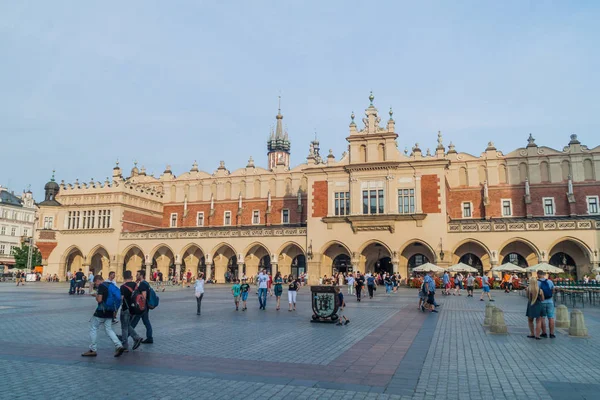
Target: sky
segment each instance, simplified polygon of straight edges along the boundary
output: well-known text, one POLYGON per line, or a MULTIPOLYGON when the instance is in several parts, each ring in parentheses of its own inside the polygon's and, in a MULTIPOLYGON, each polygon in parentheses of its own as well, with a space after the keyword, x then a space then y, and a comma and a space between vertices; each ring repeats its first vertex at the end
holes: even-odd
POLYGON ((188 171, 196 159, 200 169, 212 173, 223 159, 231 171, 245 166, 250 155, 260 167, 267 165, 266 142, 277 113, 278 95, 291 142, 292 165, 304 163, 316 132, 324 156, 330 148, 338 159, 345 149, 352 110, 360 121, 372 89, 383 122, 393 106, 400 151, 418 142, 423 150, 436 147, 437 131, 441 129, 446 146, 452 140, 457 150, 479 155, 490 140, 505 154, 526 144, 530 132, 539 144, 562 150, 573 133, 590 148, 598 145, 600 98, 600 24, 600 3, 595 1, 336 1, 92 1, 21 1, 0 3, 0 150, 0 183, 19 193, 30 185, 36 199, 43 199, 43 188, 55 168, 57 182, 104 180, 111 175, 117 159, 127 176, 135 160, 158 177, 170 164, 175 175, 188 171))

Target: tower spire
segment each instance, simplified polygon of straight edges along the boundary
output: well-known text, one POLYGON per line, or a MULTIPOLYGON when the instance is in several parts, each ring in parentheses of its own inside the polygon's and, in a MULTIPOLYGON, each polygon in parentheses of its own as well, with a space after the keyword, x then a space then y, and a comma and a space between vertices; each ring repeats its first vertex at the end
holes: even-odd
POLYGON ((282 122, 283 116, 281 113, 281 96, 278 96, 278 113, 276 117, 277 122, 276 123, 276 130, 275 135, 276 139, 283 139, 283 129, 282 122))

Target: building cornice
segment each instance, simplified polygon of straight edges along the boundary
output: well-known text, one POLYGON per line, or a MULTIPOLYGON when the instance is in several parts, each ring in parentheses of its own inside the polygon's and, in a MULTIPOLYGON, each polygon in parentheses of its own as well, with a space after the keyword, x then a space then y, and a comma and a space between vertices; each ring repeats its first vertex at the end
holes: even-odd
POLYGON ((361 231, 388 231, 391 233, 395 233, 395 223, 398 221, 413 221, 417 222, 417 226, 422 226, 422 221, 426 218, 427 214, 383 214, 379 215, 364 215, 342 216, 332 216, 324 217, 320 220, 328 225, 329 229, 332 224, 349 223, 351 226, 354 233, 361 231))

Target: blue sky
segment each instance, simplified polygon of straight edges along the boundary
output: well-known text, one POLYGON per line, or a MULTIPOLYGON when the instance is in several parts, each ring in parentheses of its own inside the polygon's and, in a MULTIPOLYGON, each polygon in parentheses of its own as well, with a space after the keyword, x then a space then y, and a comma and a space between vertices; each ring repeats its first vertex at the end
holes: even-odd
POLYGON ((316 129, 324 154, 331 148, 337 157, 345 150, 351 111, 360 118, 368 103, 369 90, 373 90, 377 107, 386 119, 389 106, 393 106, 400 150, 419 142, 423 149, 436 147, 436 131, 442 130, 446 146, 451 139, 459 150, 479 155, 491 139, 505 153, 525 144, 530 131, 540 144, 562 149, 573 132, 590 147, 600 144, 598 139, 600 102, 599 3, 592 1, 438 1, 416 2, 392 1, 129 1, 80 2, 52 1, 0 2, 0 93, 0 143, 3 162, 0 183, 18 192, 31 183, 36 199, 43 198, 43 186, 55 167, 58 180, 103 180, 111 174, 116 158, 127 172, 136 160, 158 176, 169 163, 176 175, 188 170, 196 159, 200 168, 212 173, 223 159, 230 170, 245 166, 251 154, 258 165, 266 166, 266 142, 277 111, 277 95, 282 95, 282 110, 292 143, 292 164, 303 163, 316 129))

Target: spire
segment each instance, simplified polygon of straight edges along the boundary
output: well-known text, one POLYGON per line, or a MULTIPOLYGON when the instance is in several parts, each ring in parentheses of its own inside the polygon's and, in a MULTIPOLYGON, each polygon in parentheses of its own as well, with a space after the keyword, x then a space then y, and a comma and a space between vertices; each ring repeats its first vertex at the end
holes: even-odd
POLYGON ((370 107, 373 107, 374 96, 372 91, 370 91, 370 95, 369 97, 370 103, 370 107))
POLYGON ((283 116, 281 113, 281 96, 279 96, 278 99, 278 113, 276 117, 277 123, 276 122, 276 127, 275 138, 278 139, 283 139, 283 131, 282 122, 283 116))

